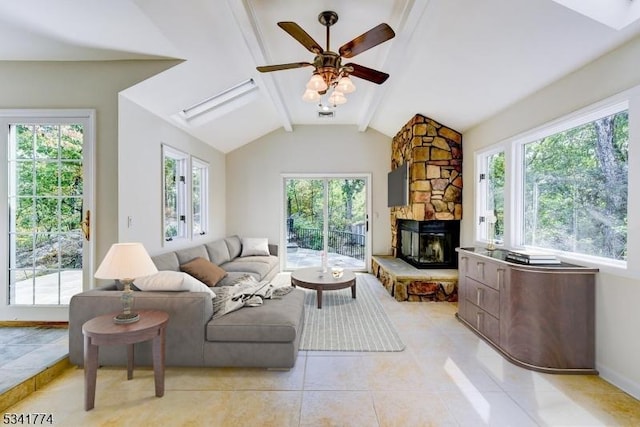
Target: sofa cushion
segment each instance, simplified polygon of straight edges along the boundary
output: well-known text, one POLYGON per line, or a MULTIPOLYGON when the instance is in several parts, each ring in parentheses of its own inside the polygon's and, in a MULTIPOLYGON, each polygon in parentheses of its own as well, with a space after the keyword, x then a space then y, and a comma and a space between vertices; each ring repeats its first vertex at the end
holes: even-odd
POLYGON ((256 256, 268 256, 270 255, 269 251, 268 240, 267 238, 259 238, 243 237, 241 241, 242 244, 241 257, 256 256))
POLYGON ((227 245, 229 251, 230 259, 232 260, 237 257, 240 256, 241 250, 241 242, 240 237, 236 235, 224 238, 225 241, 227 245))
POLYGON ((238 282, 241 279, 248 275, 252 276, 254 278, 259 281, 263 278, 260 274, 240 271, 236 272, 228 272, 226 276, 216 285, 216 287, 227 286, 231 286, 238 282))
POLYGON ((209 256, 209 260, 215 264, 220 265, 230 261, 231 260, 226 242, 222 238, 213 242, 205 244, 205 246, 209 256))
POLYGON ((237 342, 293 342, 296 337, 296 332, 299 328, 304 308, 304 291, 295 289, 279 299, 266 299, 261 306, 253 307, 245 307, 210 321, 207 325, 206 332, 206 341, 237 342))
POLYGON ((202 258, 210 262, 210 259, 206 247, 203 245, 199 245, 194 247, 176 250, 175 253, 178 259, 180 265, 185 264, 197 258, 202 258))
POLYGON ((175 253, 176 252, 170 252, 163 254, 157 255, 152 257, 152 260, 156 266, 158 270, 165 270, 180 271, 180 263, 175 253))
POLYGON ((272 268, 277 265, 278 265, 279 261, 278 257, 272 256, 252 256, 248 257, 239 257, 233 260, 234 263, 242 263, 246 262, 251 263, 257 262, 264 263, 268 265, 272 268))
POLYGON ((223 278, 227 275, 227 272, 218 266, 201 257, 199 257, 180 265, 180 269, 209 286, 214 286, 223 278))
POLYGON ((248 261, 237 262, 236 260, 226 263, 221 266, 225 271, 230 272, 237 272, 254 273, 259 275, 259 280, 266 276, 269 271, 271 270, 271 266, 262 262, 246 262, 248 261))

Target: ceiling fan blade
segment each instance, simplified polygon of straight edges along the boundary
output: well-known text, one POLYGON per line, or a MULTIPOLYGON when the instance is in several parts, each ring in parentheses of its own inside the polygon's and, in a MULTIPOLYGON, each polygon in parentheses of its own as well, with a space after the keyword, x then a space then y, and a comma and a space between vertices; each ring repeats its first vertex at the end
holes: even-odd
POLYGON ((396 35, 395 34, 391 27, 385 23, 382 23, 361 35, 348 42, 339 48, 339 53, 342 57, 349 58, 353 57, 392 38, 396 35))
POLYGON ((384 83, 388 78, 389 74, 373 69, 366 67, 353 63, 344 64, 344 68, 349 67, 353 68, 353 71, 349 73, 350 75, 373 82, 373 83, 380 84, 384 83))
POLYGON ((306 62, 295 62, 297 63, 292 63, 273 65, 263 66, 259 66, 255 68, 261 72, 269 72, 289 69, 300 68, 308 66, 313 66, 313 64, 306 62))
POLYGON ((284 21, 286 22, 279 22, 276 24, 289 34, 310 51, 315 54, 319 54, 324 52, 323 48, 307 33, 297 24, 294 22, 284 21))

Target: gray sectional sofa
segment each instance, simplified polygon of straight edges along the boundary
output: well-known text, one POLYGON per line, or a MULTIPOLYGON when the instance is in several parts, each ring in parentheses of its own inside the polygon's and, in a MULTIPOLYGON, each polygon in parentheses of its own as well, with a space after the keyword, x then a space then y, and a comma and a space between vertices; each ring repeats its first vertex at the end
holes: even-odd
MULTIPOLYGON (((256 307, 245 307, 212 320, 213 308, 210 294, 205 292, 135 292, 134 308, 138 310, 152 309, 165 311, 170 315, 166 338, 166 366, 252 367, 288 369, 295 365, 304 317, 304 293, 299 289, 294 289, 278 299, 265 299, 263 305, 256 307)), ((280 271, 276 245, 269 245, 270 255, 250 256, 240 256, 242 251, 241 239, 236 235, 204 244, 151 257, 158 269, 180 271, 180 265, 199 257, 206 258, 229 273, 217 286, 224 286, 247 274, 259 280, 271 280, 280 271)), ((74 295, 70 301, 69 324, 69 355, 71 363, 81 366, 83 362, 83 345, 82 324, 95 316, 121 311, 120 292, 116 283, 74 295)), ((104 365, 126 365, 126 346, 108 346, 99 348, 99 364, 104 365)), ((152 365, 150 342, 136 344, 135 363, 139 365, 152 365)))

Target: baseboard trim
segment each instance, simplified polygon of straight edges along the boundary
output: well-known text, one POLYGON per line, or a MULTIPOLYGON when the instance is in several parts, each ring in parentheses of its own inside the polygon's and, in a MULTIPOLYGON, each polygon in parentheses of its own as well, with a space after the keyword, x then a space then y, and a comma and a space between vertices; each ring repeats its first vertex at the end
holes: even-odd
POLYGON ((596 363, 596 367, 600 374, 601 378, 614 385, 635 398, 640 400, 640 384, 630 380, 616 371, 611 369, 607 367, 596 363))

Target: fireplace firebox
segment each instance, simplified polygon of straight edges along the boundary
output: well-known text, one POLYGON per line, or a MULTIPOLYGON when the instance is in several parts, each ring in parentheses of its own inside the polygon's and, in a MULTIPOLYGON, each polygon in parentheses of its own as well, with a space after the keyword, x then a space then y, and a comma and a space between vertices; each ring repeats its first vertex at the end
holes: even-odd
POLYGON ((400 219, 398 223, 398 247, 397 256, 418 268, 425 269, 453 269, 458 267, 458 259, 454 249, 459 246, 460 232, 460 221, 454 220, 445 220, 420 221, 400 219))

